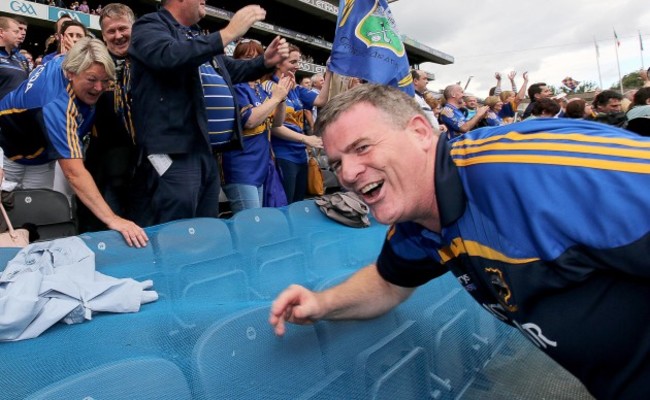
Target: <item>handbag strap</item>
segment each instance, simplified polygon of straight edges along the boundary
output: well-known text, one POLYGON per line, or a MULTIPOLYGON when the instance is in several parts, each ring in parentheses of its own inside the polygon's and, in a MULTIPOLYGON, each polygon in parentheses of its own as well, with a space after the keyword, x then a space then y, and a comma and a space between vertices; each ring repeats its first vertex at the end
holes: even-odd
POLYGON ((0 210, 7 225, 9 232, 10 236, 14 239, 18 238, 17 237, 10 220, 2 203, 2 201, 0 201, 0 210))

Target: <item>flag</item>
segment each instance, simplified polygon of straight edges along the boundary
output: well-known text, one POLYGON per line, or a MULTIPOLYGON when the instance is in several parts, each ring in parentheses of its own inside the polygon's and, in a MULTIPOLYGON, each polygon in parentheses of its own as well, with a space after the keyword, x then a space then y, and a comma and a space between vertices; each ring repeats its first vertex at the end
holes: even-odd
POLYGON ((571 91, 575 91, 579 85, 581 81, 577 81, 572 78, 568 76, 562 80, 562 85, 571 91))
POLYGON ((386 0, 340 0, 335 36, 329 66, 329 70, 339 74, 364 79, 370 82, 398 87, 410 95, 414 96, 414 91, 408 58, 394 19, 386 0))
POLYGON ((594 42, 597 58, 601 57, 600 56, 599 51, 599 47, 594 37, 594 42))
POLYGON ((617 35, 615 29, 614 32, 614 36, 617 47, 620 47, 620 41, 617 35))

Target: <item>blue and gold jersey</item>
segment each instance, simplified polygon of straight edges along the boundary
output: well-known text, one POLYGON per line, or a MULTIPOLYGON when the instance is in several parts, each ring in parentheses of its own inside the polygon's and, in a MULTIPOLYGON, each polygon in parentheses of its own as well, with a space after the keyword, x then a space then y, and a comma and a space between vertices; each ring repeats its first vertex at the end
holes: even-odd
POLYGON ((20 85, 28 76, 29 67, 26 58, 20 53, 18 49, 8 53, 4 47, 0 49, 0 100, 8 93, 20 85))
POLYGON ((462 135, 461 127, 466 123, 468 119, 463 113, 460 109, 451 104, 446 104, 441 111, 440 118, 441 122, 447 126, 448 130, 447 134, 449 139, 462 135))
POLYGON ((650 338, 648 305, 650 301, 650 140, 604 124, 562 119, 538 119, 506 126, 476 130, 450 142, 440 141, 437 151, 435 187, 442 228, 442 233, 432 232, 415 223, 399 223, 390 230, 377 264, 380 275, 396 285, 415 287, 450 270, 466 290, 495 317, 518 328, 534 343, 581 380, 597 398, 648 398, 650 394, 650 338))
MULTIPOLYGON (((304 110, 311 110, 313 103, 318 95, 317 93, 298 85, 289 92, 286 102, 286 110, 284 126, 294 131, 302 134, 304 129, 304 110)), ((273 149, 277 158, 288 160, 295 163, 307 163, 307 157, 304 144, 297 142, 285 140, 273 135, 272 140, 273 149)))
MULTIPOLYGON (((243 139, 244 145, 242 150, 233 150, 222 153, 221 158, 224 184, 234 183, 261 186, 267 175, 270 152, 269 129, 271 122, 270 116, 262 124, 243 131, 243 139)), ((254 108, 261 105, 271 97, 260 82, 255 82, 252 88, 249 83, 234 84, 237 103, 241 109, 242 124, 246 123, 250 117, 254 108)))
POLYGON ((64 57, 59 57, 34 70, 26 81, 0 101, 0 146, 4 151, 6 157, 23 164, 40 164, 62 158, 66 159, 83 158, 81 140, 91 130, 94 114, 94 107, 85 104, 77 99, 73 92, 71 83, 65 77, 61 65, 64 57))

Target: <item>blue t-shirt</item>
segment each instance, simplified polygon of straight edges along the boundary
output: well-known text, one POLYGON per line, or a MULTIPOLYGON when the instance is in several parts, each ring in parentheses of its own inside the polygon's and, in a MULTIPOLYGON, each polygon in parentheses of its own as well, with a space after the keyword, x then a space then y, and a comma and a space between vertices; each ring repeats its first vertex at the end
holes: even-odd
POLYGON ((61 158, 66 159, 83 158, 81 140, 90 131, 94 118, 94 106, 90 106, 82 102, 74 95, 71 84, 65 76, 62 67, 63 57, 58 57, 34 70, 26 81, 0 101, 0 147, 5 151, 5 156, 21 164, 41 164, 61 158))
MULTIPOLYGON (((255 127, 243 131, 244 148, 240 150, 227 151, 222 153, 222 166, 225 184, 234 183, 254 185, 260 187, 264 182, 267 174, 270 155, 269 129, 271 121, 268 117, 263 123, 255 127)), ((257 81, 252 89, 248 82, 234 85, 237 102, 241 110, 242 124, 247 122, 254 108, 259 106, 271 97, 257 81)))
POLYGON ((596 398, 648 398, 650 394, 650 333, 648 329, 650 288, 650 140, 605 124, 554 119, 536 119, 502 127, 478 129, 450 142, 440 141, 436 161, 436 196, 442 228, 441 233, 432 232, 413 222, 399 223, 391 228, 377 263, 379 273, 388 281, 400 286, 415 287, 451 270, 463 287, 487 310, 500 320, 516 327, 536 345, 581 380, 596 398))
MULTIPOLYGON (((302 134, 304 127, 304 110, 311 110, 318 94, 301 86, 297 86, 289 92, 287 97, 284 126, 294 131, 302 134)), ((306 147, 303 143, 290 141, 273 136, 272 141, 273 150, 275 154, 276 158, 284 159, 299 164, 303 164, 307 163, 306 147)), ((277 83, 277 76, 273 78, 277 83)))

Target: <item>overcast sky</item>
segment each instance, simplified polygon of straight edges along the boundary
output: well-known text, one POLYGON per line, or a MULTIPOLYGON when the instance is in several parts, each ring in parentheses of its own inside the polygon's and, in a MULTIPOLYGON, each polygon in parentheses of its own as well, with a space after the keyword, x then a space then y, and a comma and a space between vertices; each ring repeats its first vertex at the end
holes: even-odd
MULTIPOLYGON (((469 76, 474 76, 466 90, 483 98, 494 83, 494 73, 498 71, 505 75, 512 70, 518 71, 516 82, 520 86, 522 81, 521 73, 529 71, 529 83, 541 81, 558 87, 567 75, 578 81, 588 80, 600 85, 594 38, 598 44, 600 55, 599 60, 603 87, 608 88, 618 81, 618 75, 613 30, 615 29, 621 43, 618 49, 621 75, 640 69, 642 65, 639 38, 641 32, 645 49, 643 53, 643 64, 646 70, 650 65, 650 3, 640 0, 617 1, 613 0, 547 0, 541 1, 519 0, 471 0, 449 1, 427 0, 399 0, 389 4, 400 32, 433 48, 453 56, 456 62, 447 66, 429 63, 422 64, 421 69, 434 73, 437 79, 429 84, 429 89, 436 90, 458 81, 464 86, 469 76)), ((502 86, 509 89, 507 77, 502 86)))

